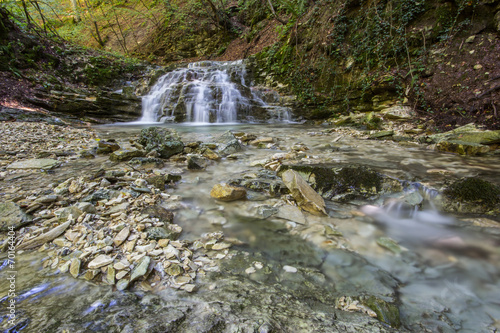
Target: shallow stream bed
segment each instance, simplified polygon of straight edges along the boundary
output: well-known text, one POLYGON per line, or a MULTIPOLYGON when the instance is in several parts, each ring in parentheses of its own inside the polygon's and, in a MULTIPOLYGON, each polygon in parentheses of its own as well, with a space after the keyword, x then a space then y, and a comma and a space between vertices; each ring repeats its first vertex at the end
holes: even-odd
MULTIPOLYGON (((427 150, 416 144, 401 145, 390 141, 368 140, 351 136, 349 131, 289 124, 280 125, 174 126, 184 142, 213 142, 214 136, 228 130, 274 138, 274 144, 260 150, 250 145, 234 159, 223 158, 202 171, 191 171, 178 163, 167 163, 160 171, 182 170, 182 180, 168 192, 182 198, 181 205, 176 208, 174 221, 184 229, 180 239, 194 240, 206 233, 222 231, 226 238, 238 239, 238 244, 219 254, 217 267, 196 278, 197 289, 191 293, 170 288, 144 288, 139 284, 129 291, 118 291, 111 286, 98 285, 41 267, 44 253, 28 252, 18 254, 16 260, 16 326, 8 325, 9 266, 3 265, 0 271, 0 327, 7 332, 394 332, 496 332, 500 330, 500 220, 498 216, 451 216, 434 209, 434 196, 451 180, 475 175, 496 184, 500 178, 500 156, 464 157, 427 150), (258 215, 259 207, 271 207, 283 200, 249 192, 248 199, 225 203, 210 198, 210 191, 215 184, 266 172, 262 166, 251 166, 256 161, 290 150, 292 146, 303 147, 300 164, 362 164, 409 185, 404 192, 348 201, 327 201, 328 218, 303 213, 303 221, 258 215), (387 200, 407 197, 413 194, 424 197, 424 204, 419 214, 379 209, 373 219, 360 211, 365 205, 382 206, 387 200)), ((100 126, 96 130, 102 139, 115 139, 120 143, 138 135, 141 126, 100 126)), ((77 174, 83 165, 96 169, 105 161, 101 158, 91 161, 75 160, 51 174, 39 176, 41 182, 56 179, 73 168, 77 174)), ((32 175, 18 180, 20 186, 36 186, 37 177, 32 175)))

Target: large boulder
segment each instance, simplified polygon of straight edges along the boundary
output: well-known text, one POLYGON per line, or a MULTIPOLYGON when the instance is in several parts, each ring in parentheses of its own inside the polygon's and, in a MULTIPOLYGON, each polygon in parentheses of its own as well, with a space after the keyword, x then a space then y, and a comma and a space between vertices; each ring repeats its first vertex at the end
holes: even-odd
POLYGON ((490 149, 489 145, 497 144, 500 143, 500 130, 492 131, 484 131, 479 129, 473 124, 469 124, 444 133, 435 134, 426 138, 427 142, 436 144, 436 149, 443 151, 457 153, 463 155, 473 155, 471 156, 487 153, 490 149))
POLYGON ((394 192, 402 191, 402 187, 400 182, 377 172, 366 166, 353 164, 349 165, 318 164, 304 165, 282 164, 278 171, 278 176, 290 169, 300 174, 307 182, 316 191, 324 198, 330 200, 344 201, 359 198, 371 198, 387 191, 394 192))
POLYGON ((176 131, 172 129, 156 127, 150 127, 142 130, 139 137, 138 142, 145 147, 146 152, 151 152, 152 150, 156 150, 161 158, 168 158, 176 154, 183 153, 184 145, 176 131))

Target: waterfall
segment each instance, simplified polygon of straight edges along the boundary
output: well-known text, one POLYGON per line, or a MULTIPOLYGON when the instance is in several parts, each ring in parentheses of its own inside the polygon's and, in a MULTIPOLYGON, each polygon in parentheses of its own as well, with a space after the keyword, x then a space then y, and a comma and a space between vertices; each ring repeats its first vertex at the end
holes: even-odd
POLYGON ((151 89, 149 93, 142 97, 142 116, 139 122, 147 123, 156 122, 222 123, 253 122, 265 121, 270 122, 283 122, 291 120, 290 108, 265 103, 262 98, 262 93, 249 85, 246 78, 247 74, 244 62, 240 61, 228 62, 203 61, 189 64, 187 68, 180 68, 163 75, 151 89))

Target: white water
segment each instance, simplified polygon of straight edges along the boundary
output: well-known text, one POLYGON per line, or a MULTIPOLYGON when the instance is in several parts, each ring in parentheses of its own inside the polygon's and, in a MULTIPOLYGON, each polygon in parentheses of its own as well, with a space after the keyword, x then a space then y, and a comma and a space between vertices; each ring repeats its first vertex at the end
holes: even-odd
POLYGON ((246 81, 246 69, 243 61, 227 62, 216 62, 205 61, 190 64, 185 68, 181 68, 168 73, 161 77, 148 94, 142 97, 142 116, 138 123, 171 122, 206 123, 222 123, 253 122, 265 115, 266 121, 271 120, 281 122, 291 121, 290 109, 285 107, 268 105, 260 98, 258 93, 246 81), (256 114, 260 112, 260 117, 256 114))

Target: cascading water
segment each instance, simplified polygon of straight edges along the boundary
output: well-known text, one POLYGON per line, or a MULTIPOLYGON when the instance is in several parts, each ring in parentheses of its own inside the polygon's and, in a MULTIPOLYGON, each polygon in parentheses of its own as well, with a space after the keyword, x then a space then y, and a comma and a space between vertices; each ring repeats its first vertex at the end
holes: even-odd
POLYGON ((138 121, 143 123, 160 122, 218 123, 252 122, 259 121, 269 121, 283 122, 290 121, 290 109, 279 105, 269 105, 263 101, 262 93, 247 84, 245 64, 241 60, 233 62, 220 62, 206 61, 189 64, 187 68, 177 69, 162 76, 147 95, 142 97, 142 118, 138 121))

